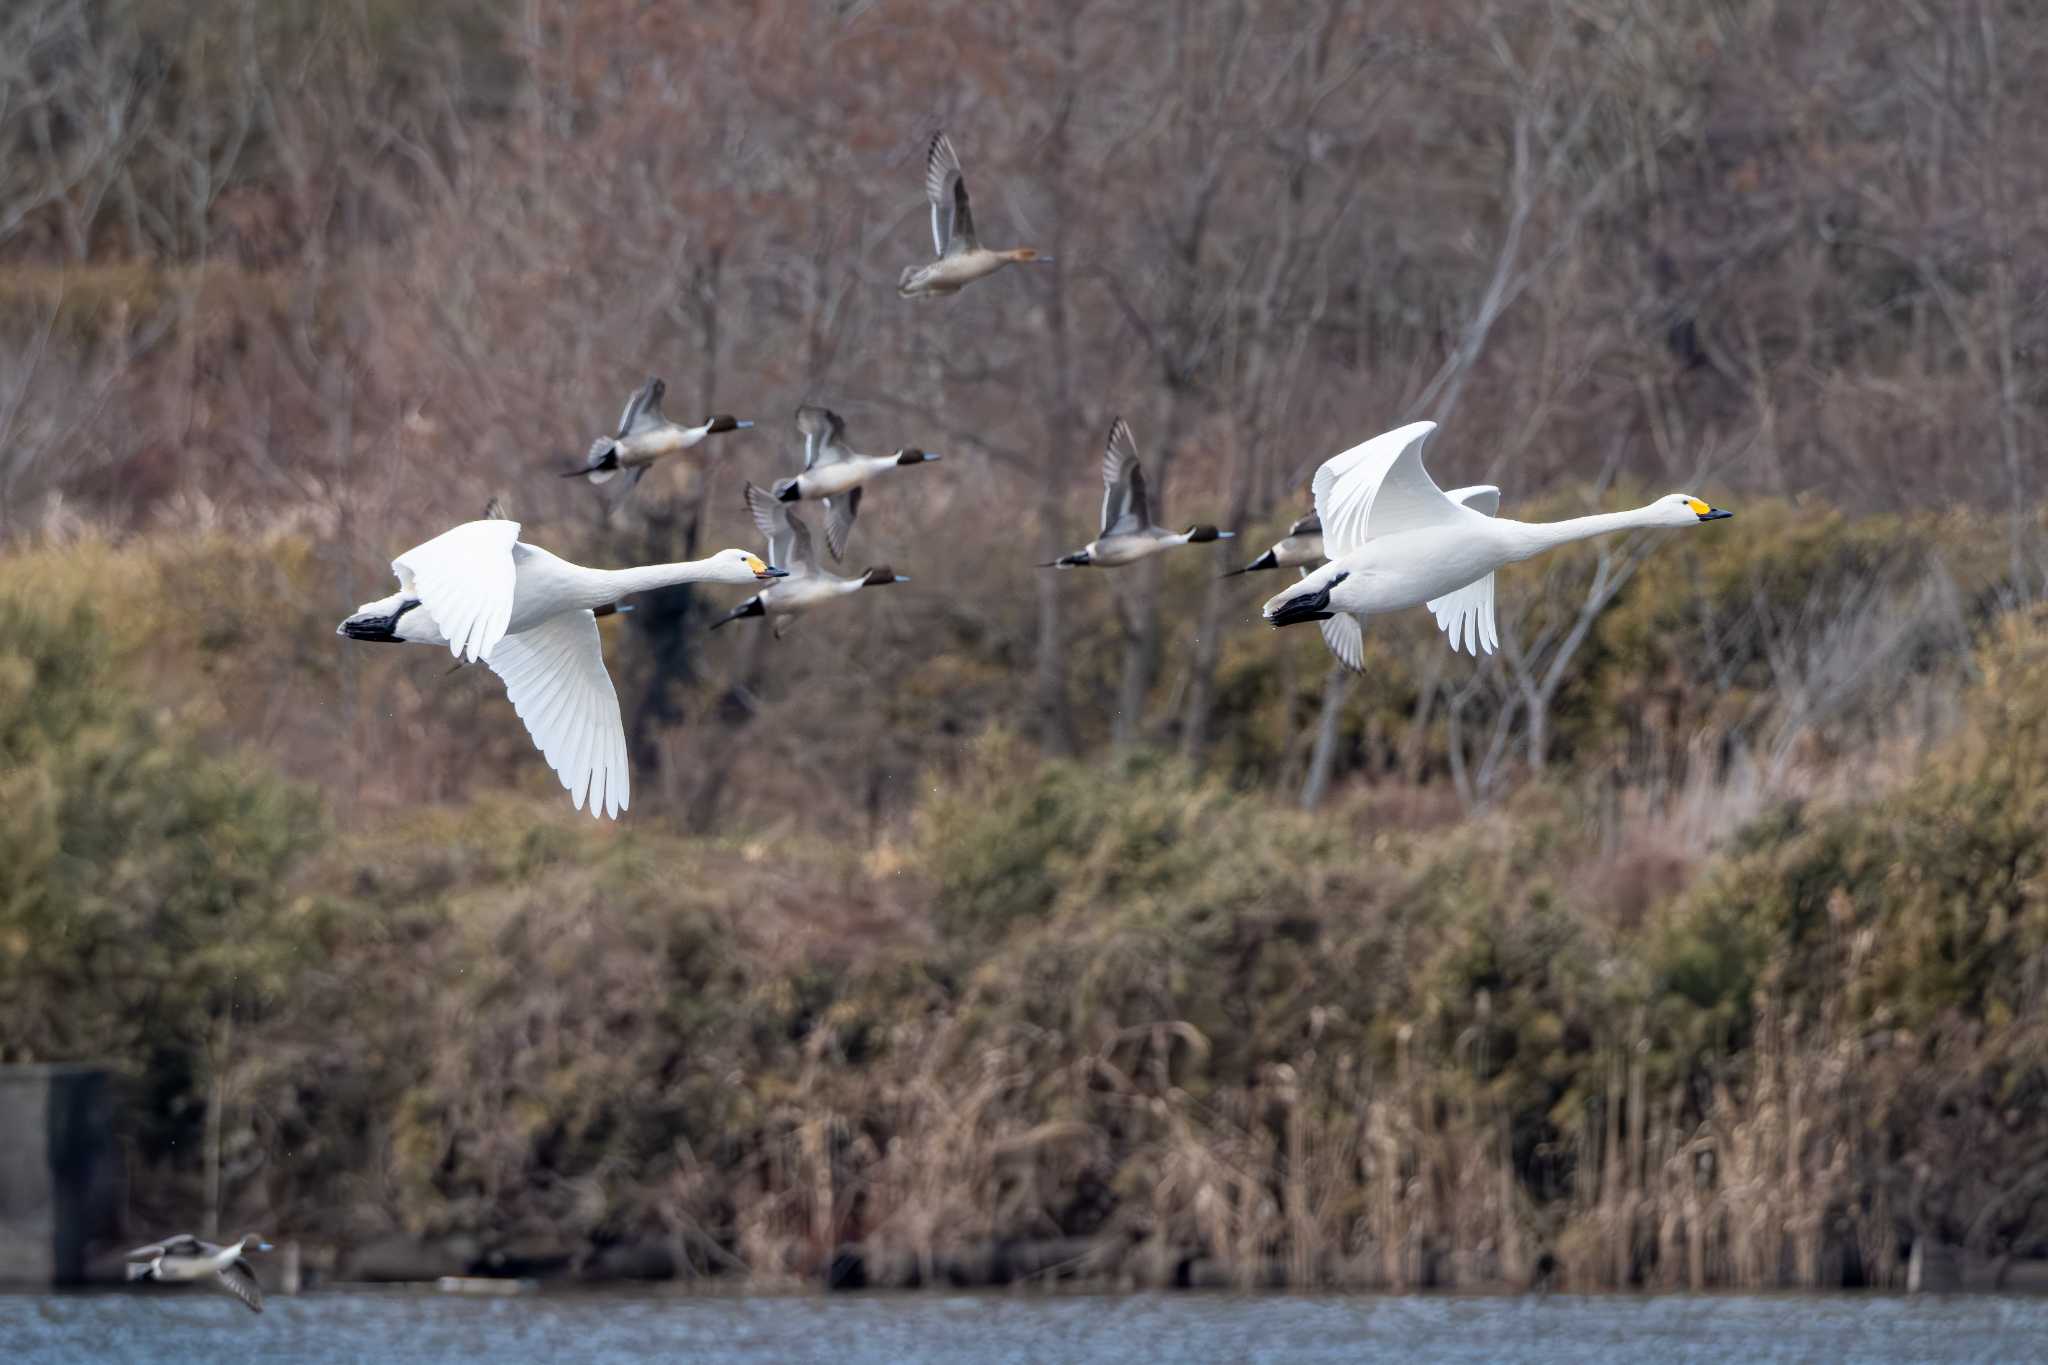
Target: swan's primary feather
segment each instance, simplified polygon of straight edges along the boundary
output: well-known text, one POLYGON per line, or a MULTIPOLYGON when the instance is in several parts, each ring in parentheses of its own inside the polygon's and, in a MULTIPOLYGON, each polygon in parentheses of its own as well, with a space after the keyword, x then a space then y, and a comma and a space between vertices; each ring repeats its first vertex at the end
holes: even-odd
MULTIPOLYGON (((1462 649, 1471 654, 1492 653, 1498 646, 1495 612, 1494 574, 1490 573, 1460 589, 1425 603, 1454 652, 1462 649)), ((1478 485, 1451 490, 1443 496, 1490 517, 1497 514, 1502 500, 1499 487, 1490 485, 1478 485)))
POLYGON ((1344 666, 1354 671, 1363 671, 1364 649, 1362 624, 1359 618, 1346 612, 1339 612, 1319 622, 1322 634, 1329 648, 1344 666))

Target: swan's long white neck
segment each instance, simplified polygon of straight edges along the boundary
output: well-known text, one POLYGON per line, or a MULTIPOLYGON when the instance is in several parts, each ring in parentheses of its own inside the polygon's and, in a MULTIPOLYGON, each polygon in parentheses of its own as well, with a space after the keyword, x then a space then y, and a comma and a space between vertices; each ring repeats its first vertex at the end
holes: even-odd
POLYGON ((1497 519, 1494 524, 1501 529, 1511 554, 1510 562, 1521 560, 1563 545, 1609 533, 1664 524, 1656 519, 1658 509, 1652 505, 1624 511, 1596 514, 1547 523, 1528 523, 1505 518, 1497 519))
POLYGON ((630 594, 651 591, 683 583, 705 581, 712 578, 721 566, 714 557, 701 560, 678 562, 615 570, 581 569, 579 586, 587 591, 588 599, 583 605, 590 608, 615 602, 630 594))

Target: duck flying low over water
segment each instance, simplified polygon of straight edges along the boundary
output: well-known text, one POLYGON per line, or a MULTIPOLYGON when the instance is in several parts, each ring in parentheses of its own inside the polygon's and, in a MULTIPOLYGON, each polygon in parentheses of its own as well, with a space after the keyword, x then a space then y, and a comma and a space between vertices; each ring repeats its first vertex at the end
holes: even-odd
POLYGON ((1235 533, 1199 523, 1182 532, 1170 532, 1153 524, 1142 469, 1129 426, 1119 416, 1110 427, 1102 464, 1105 491, 1099 536, 1082 549, 1038 567, 1068 568, 1089 566, 1112 567, 1126 565, 1173 546, 1231 539, 1235 533))
POLYGON ((253 1233, 236 1242, 223 1246, 206 1242, 187 1234, 180 1234, 126 1253, 127 1280, 153 1279, 169 1283, 209 1282, 231 1293, 253 1312, 263 1311, 263 1295, 250 1263, 245 1259, 246 1252, 271 1250, 271 1244, 253 1233))
POLYGON ((1046 264, 1055 258, 1027 247, 1001 250, 981 246, 976 235, 967 191, 959 160, 944 130, 934 133, 927 152, 926 190, 931 210, 935 260, 928 264, 904 268, 897 291, 903 298, 928 299, 955 294, 966 286, 1014 263, 1046 264))
POLYGON ((902 447, 887 455, 863 455, 848 446, 843 419, 830 409, 805 404, 796 410, 795 420, 805 442, 804 473, 775 482, 772 493, 778 501, 822 500, 826 507, 826 545, 834 561, 842 557, 860 506, 864 482, 889 469, 940 460, 941 456, 915 447, 902 447))
POLYGON ((1312 510, 1308 515, 1295 521, 1281 540, 1245 567, 1230 571, 1220 577, 1238 576, 1250 572, 1282 568, 1315 566, 1325 558, 1321 520, 1312 510))
POLYGON ((632 395, 623 411, 615 435, 599 438, 591 445, 585 467, 563 473, 562 478, 586 477, 594 484, 604 484, 622 470, 631 473, 634 487, 656 461, 671 454, 692 449, 711 435, 751 428, 755 423, 723 414, 710 416, 697 426, 685 426, 665 417, 660 408, 666 389, 665 382, 655 376, 632 395))
POLYGON ((714 630, 729 622, 752 617, 772 617, 774 637, 781 638, 796 617, 834 599, 868 588, 909 582, 886 565, 867 569, 858 577, 841 577, 823 569, 817 560, 810 530, 788 505, 750 482, 744 491, 747 507, 768 546, 770 559, 787 566, 788 576, 740 604, 709 627, 714 630))
POLYGON ((1316 510, 1322 522, 1328 562, 1264 604, 1264 617, 1275 628, 1315 620, 1337 658, 1354 671, 1363 667, 1363 618, 1420 605, 1429 608, 1454 649, 1491 653, 1496 647, 1494 573, 1501 568, 1580 539, 1637 528, 1687 528, 1733 516, 1693 495, 1674 492, 1640 508, 1546 523, 1527 523, 1497 517, 1501 492, 1491 484, 1441 491, 1422 464, 1422 448, 1437 424, 1425 420, 1388 432, 1327 460, 1316 472, 1313 487, 1316 510))
POLYGON ((400 555, 391 563, 401 590, 364 606, 338 624, 337 634, 359 641, 443 645, 459 660, 485 662, 499 676, 530 735, 581 810, 587 796, 592 816, 616 816, 628 806, 630 785, 620 708, 603 660, 594 611, 631 594, 688 582, 757 584, 785 574, 744 549, 728 549, 702 560, 606 571, 575 565, 519 540, 520 523, 502 518, 465 523, 400 555))

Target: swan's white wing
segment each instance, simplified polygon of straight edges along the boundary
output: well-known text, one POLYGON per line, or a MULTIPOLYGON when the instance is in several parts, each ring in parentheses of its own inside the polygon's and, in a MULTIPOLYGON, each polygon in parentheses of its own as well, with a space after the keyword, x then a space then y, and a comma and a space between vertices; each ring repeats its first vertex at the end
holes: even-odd
POLYGON ((488 663, 504 682, 509 697, 533 740, 570 793, 576 809, 581 809, 587 794, 591 814, 615 817, 629 804, 630 785, 621 713, 614 689, 605 667, 597 625, 591 611, 579 610, 557 615, 534 629, 503 638, 488 663))
POLYGON ((1487 516, 1497 516, 1501 503, 1501 490, 1495 485, 1474 485, 1447 491, 1444 496, 1452 502, 1460 503, 1487 516))
MULTIPOLYGON (((1495 612, 1494 575, 1490 573, 1470 584, 1426 603, 1455 652, 1461 649, 1473 654, 1492 653, 1498 646, 1495 612)), ((1502 499, 1497 486, 1478 485, 1452 490, 1445 494, 1446 498, 1489 516, 1497 514, 1502 499)))
POLYGON ((1340 611, 1319 623, 1323 637, 1333 653, 1344 666, 1354 671, 1363 671, 1364 647, 1362 624, 1359 618, 1347 612, 1340 611))
POLYGON ((1494 611, 1494 575, 1490 573, 1474 582, 1424 604, 1434 615, 1454 652, 1462 649, 1473 654, 1493 652, 1498 644, 1494 611))
POLYGON ((454 656, 467 660, 488 659, 509 625, 516 587, 513 548, 521 528, 517 521, 499 519, 468 522, 402 554, 392 564, 403 590, 419 598, 441 629, 454 656))
POLYGON ((1457 516, 1456 507, 1434 483, 1421 462, 1421 449, 1437 424, 1419 421, 1381 435, 1329 459, 1317 471, 1312 485, 1317 512, 1323 526, 1327 553, 1332 560, 1357 551, 1369 539, 1443 523, 1457 516))

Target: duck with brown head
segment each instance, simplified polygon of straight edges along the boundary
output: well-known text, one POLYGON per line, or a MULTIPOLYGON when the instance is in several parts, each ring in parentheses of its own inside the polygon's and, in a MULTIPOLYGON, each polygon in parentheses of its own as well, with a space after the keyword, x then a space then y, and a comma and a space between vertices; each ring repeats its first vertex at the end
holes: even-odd
POLYGON ((667 386, 659 377, 652 377, 627 400, 615 435, 596 438, 589 451, 584 467, 564 473, 563 478, 584 477, 594 484, 603 484, 622 471, 630 473, 633 487, 652 465, 666 456, 692 449, 712 435, 752 428, 754 423, 725 414, 714 414, 695 426, 686 426, 666 418, 660 408, 667 386))
POLYGON ((834 561, 842 558, 861 504, 864 483, 888 470, 937 461, 941 456, 916 447, 902 447, 886 455, 864 455, 848 445, 844 420, 829 408, 805 404, 796 410, 795 420, 806 447, 803 473, 774 483, 772 492, 776 500, 787 503, 813 499, 824 502, 826 513, 826 547, 834 561))
POLYGON ((1005 250, 982 247, 976 236, 968 193, 958 158, 946 133, 937 131, 928 145, 926 160, 926 189, 931 211, 935 261, 903 269, 897 289, 901 297, 921 300, 949 296, 1011 264, 1048 264, 1054 258, 1027 246, 1005 250))
POLYGON ((870 568, 857 577, 842 577, 821 567, 810 529, 787 502, 749 482, 743 490, 747 507, 768 545, 769 556, 789 569, 785 578, 747 600, 712 624, 713 630, 733 621, 756 617, 772 618, 775 637, 780 639, 798 616, 866 588, 888 586, 910 581, 887 565, 870 568))
POLYGON ((1234 538, 1234 532, 1199 523, 1180 533, 1169 532, 1153 522, 1142 468, 1130 428, 1119 416, 1110 427, 1101 467, 1105 488, 1100 534, 1088 546, 1039 567, 1069 568, 1090 566, 1120 567, 1178 545, 1207 543, 1234 538))

